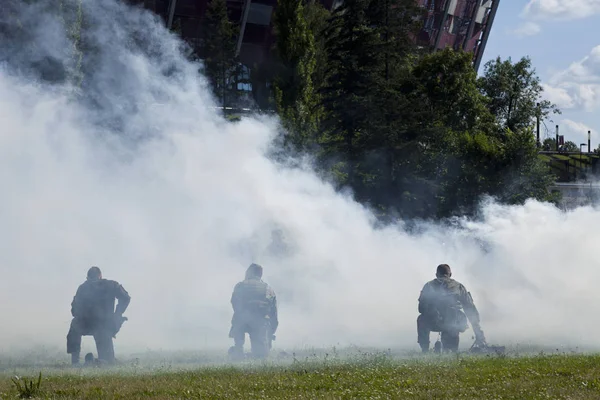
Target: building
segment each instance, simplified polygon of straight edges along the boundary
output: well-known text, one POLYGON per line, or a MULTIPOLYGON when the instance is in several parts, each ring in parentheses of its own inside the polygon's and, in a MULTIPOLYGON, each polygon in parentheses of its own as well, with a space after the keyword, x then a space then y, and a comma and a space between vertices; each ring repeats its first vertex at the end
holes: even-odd
MULTIPOLYGON (((423 27, 416 39, 418 44, 433 49, 441 49, 450 46, 456 49, 463 49, 473 53, 474 68, 478 71, 500 0, 416 0, 423 9, 423 27)), ((262 64, 269 59, 274 42, 271 19, 278 0, 227 0, 230 18, 240 24, 240 31, 236 49, 243 67, 243 75, 237 78, 250 80, 250 69, 262 64)), ((207 8, 208 0, 127 0, 131 3, 140 4, 161 16, 169 28, 178 32, 192 47, 199 48, 202 42, 201 32, 202 20, 207 8)), ((267 90, 268 82, 264 81, 259 84, 240 86, 239 90, 252 92, 255 99, 262 97, 267 90)), ((331 9, 339 0, 319 0, 326 8, 331 9)))
POLYGON ((425 9, 423 20, 423 28, 418 36, 418 43, 428 45, 435 49, 442 49, 446 47, 451 47, 455 49, 462 49, 474 54, 474 67, 477 71, 480 66, 486 45, 499 4, 500 0, 419 0, 420 6, 425 9))

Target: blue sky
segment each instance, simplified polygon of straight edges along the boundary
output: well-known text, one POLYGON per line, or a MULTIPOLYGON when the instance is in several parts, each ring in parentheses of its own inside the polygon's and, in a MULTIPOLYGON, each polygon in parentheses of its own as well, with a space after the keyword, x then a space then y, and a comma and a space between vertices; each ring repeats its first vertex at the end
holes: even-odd
POLYGON ((483 72, 483 63, 498 56, 504 59, 510 57, 515 61, 524 56, 529 56, 544 86, 546 98, 557 104, 563 113, 551 117, 554 122, 546 121, 547 127, 554 133, 554 125, 560 125, 560 133, 565 135, 565 140, 572 140, 578 144, 587 142, 587 130, 592 130, 592 148, 597 148, 600 143, 600 74, 600 0, 500 0, 499 7, 484 55, 484 59, 479 72, 483 72))

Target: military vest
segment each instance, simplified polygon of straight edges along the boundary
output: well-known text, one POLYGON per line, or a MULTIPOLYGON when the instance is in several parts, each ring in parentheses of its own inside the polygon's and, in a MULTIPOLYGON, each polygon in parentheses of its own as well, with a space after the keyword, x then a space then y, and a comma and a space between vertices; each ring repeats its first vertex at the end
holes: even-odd
POLYGON ((256 315, 266 315, 269 313, 271 303, 269 286, 261 280, 255 279, 246 279, 238 284, 235 289, 236 304, 240 311, 246 313, 256 315))
POLYGON ((461 293, 461 284, 453 279, 445 278, 447 279, 434 279, 428 283, 427 294, 427 300, 429 304, 443 314, 447 311, 452 310, 462 310, 462 305, 460 301, 461 293))
POLYGON ((76 316, 88 320, 105 320, 111 318, 114 312, 115 302, 115 286, 116 282, 104 279, 92 280, 84 282, 80 287, 74 301, 74 312, 76 316))

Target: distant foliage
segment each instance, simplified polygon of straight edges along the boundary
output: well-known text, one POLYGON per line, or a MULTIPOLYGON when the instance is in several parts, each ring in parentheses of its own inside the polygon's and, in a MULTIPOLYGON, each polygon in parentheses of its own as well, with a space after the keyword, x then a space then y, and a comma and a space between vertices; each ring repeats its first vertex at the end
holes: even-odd
POLYGON ((295 147, 299 149, 305 148, 317 131, 317 125, 320 113, 317 109, 318 100, 313 82, 313 78, 316 67, 316 59, 315 34, 311 30, 307 20, 303 0, 280 0, 274 16, 274 24, 277 37, 275 51, 277 59, 276 66, 276 74, 274 78, 274 91, 277 111, 281 117, 285 127, 290 133, 288 137, 295 147))
POLYGON ((201 56, 204 62, 204 73, 209 80, 213 89, 213 92, 220 106, 231 106, 235 101, 237 96, 236 83, 235 78, 238 72, 239 64, 235 53, 237 30, 233 23, 229 20, 227 6, 225 0, 210 0, 203 24, 203 44, 201 48, 201 56))
POLYGON ((370 207, 381 219, 410 218, 436 219, 477 213, 479 201, 486 194, 508 204, 520 204, 529 198, 554 202, 558 199, 549 189, 556 178, 539 158, 533 131, 537 115, 542 120, 559 111, 555 105, 541 98, 543 89, 529 59, 524 58, 515 63, 498 58, 486 64, 481 78, 474 72, 471 54, 450 49, 428 54, 415 45, 413 39, 419 29, 419 9, 413 0, 346 0, 333 10, 325 23, 307 19, 312 35, 303 21, 302 7, 310 4, 295 0, 284 0, 276 17, 279 72, 275 81, 278 111, 295 141, 314 145, 302 147, 318 159, 317 167, 333 177, 339 188, 351 188, 356 200, 370 207), (310 100, 318 99, 316 133, 296 123, 299 107, 290 114, 290 105, 307 104, 306 85, 319 69, 320 82, 315 78, 310 100), (321 60, 314 68, 306 68, 307 59, 312 67, 314 58, 321 60))

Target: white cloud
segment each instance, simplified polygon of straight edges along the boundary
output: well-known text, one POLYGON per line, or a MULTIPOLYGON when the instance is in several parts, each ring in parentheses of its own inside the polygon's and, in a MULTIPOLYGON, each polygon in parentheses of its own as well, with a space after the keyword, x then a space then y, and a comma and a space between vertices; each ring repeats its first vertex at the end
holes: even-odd
POLYGON ((587 18, 600 13, 600 0, 530 0, 522 12, 522 16, 529 19, 543 20, 544 19, 567 20, 587 18))
POLYGON ((517 28, 513 30, 513 34, 519 37, 532 36, 536 35, 541 32, 541 28, 537 23, 531 22, 525 22, 517 28))
POLYGON ((565 70, 557 73, 544 85, 545 97, 559 106, 564 109, 583 109, 587 111, 600 111, 600 45, 594 48, 589 54, 581 60, 574 62, 565 70))
POLYGON ((544 97, 561 108, 570 109, 568 108, 573 108, 575 104, 572 97, 566 89, 562 88, 554 87, 547 84, 542 84, 544 91, 544 97))

